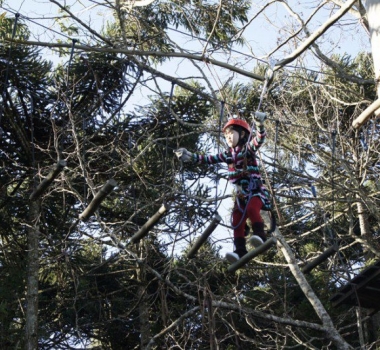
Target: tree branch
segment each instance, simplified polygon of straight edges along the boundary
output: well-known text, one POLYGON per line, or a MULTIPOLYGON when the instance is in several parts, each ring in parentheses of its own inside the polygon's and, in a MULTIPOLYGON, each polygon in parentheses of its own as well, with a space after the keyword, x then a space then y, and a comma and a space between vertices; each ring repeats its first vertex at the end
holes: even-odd
POLYGON ((277 70, 296 59, 299 56, 305 51, 320 37, 336 22, 348 12, 349 10, 357 0, 350 0, 334 15, 321 26, 310 36, 291 54, 282 60, 276 63, 274 70, 277 70))
MULTIPOLYGON (((136 56, 166 57, 175 58, 185 58, 212 64, 219 67, 224 68, 250 78, 261 81, 265 81, 265 77, 238 68, 232 65, 200 55, 195 55, 186 53, 172 52, 144 51, 140 50, 128 50, 116 48, 102 48, 85 45, 76 44, 76 50, 82 50, 88 52, 115 53, 113 54, 124 54, 131 57, 136 56)), ((7 42, 23 45, 56 48, 66 48, 70 49, 73 45, 66 43, 53 43, 18 40, 13 40, 9 38, 3 39, 7 42)))

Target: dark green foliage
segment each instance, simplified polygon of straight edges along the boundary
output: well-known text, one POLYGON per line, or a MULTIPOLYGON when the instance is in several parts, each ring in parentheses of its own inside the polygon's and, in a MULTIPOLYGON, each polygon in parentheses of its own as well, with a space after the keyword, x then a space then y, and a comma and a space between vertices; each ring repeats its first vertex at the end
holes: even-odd
POLYGON ((126 27, 126 34, 131 43, 137 43, 141 49, 147 49, 154 51, 158 48, 163 51, 173 51, 165 37, 165 31, 170 26, 187 30, 200 37, 207 37, 213 50, 220 48, 226 49, 230 47, 233 42, 240 44, 243 40, 237 37, 238 29, 237 25, 247 23, 247 13, 250 7, 250 2, 245 0, 233 1, 228 1, 209 3, 202 1, 197 1, 191 4, 186 1, 181 0, 174 2, 164 2, 159 4, 159 6, 149 6, 139 9, 135 14, 136 16, 134 21, 130 21, 126 27), (135 35, 138 24, 138 37, 135 35), (178 11, 179 6, 182 10, 178 11))

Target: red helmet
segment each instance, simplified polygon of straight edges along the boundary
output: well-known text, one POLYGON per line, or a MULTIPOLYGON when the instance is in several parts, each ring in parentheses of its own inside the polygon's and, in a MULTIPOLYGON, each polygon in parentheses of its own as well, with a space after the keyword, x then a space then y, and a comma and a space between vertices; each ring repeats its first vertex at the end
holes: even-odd
POLYGON ((247 131, 248 135, 250 132, 250 126, 245 120, 236 118, 232 118, 225 124, 222 130, 224 133, 226 129, 226 128, 230 126, 239 126, 243 128, 247 131))

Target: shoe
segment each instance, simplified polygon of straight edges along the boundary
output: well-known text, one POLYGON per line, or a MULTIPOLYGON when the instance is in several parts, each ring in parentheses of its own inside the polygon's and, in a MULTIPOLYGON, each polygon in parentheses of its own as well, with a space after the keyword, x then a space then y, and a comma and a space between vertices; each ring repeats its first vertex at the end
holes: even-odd
POLYGON ((240 258, 238 254, 234 252, 229 252, 227 253, 226 254, 226 259, 231 263, 233 263, 239 260, 240 258))
POLYGON ((262 238, 256 235, 254 235, 250 237, 249 242, 254 248, 257 248, 263 244, 264 242, 262 238))

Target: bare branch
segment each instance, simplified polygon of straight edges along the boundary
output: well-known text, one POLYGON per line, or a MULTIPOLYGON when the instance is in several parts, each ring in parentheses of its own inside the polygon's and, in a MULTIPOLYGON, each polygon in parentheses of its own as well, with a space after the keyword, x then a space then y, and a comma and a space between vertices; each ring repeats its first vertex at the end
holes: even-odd
POLYGON ((310 47, 310 45, 316 41, 320 37, 335 23, 349 11, 349 10, 357 0, 350 0, 334 15, 327 21, 321 26, 298 47, 292 54, 280 61, 275 64, 274 70, 278 70, 294 60, 310 47))

